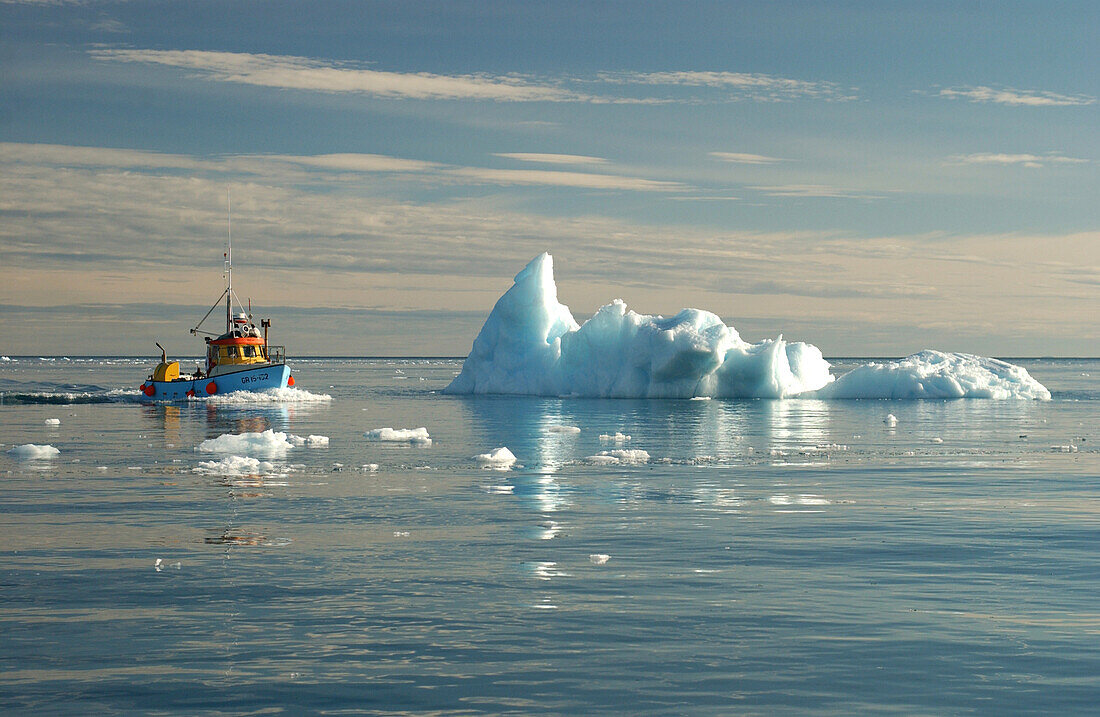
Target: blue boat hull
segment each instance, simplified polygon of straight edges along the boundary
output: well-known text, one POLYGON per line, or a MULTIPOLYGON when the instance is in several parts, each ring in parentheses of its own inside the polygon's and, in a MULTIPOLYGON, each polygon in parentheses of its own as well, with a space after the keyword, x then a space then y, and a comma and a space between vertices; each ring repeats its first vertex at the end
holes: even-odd
POLYGON ((184 401, 193 396, 203 398, 209 396, 241 391, 261 391, 274 388, 287 388, 290 375, 290 368, 283 364, 258 367, 220 375, 210 378, 176 380, 167 382, 147 380, 144 385, 153 387, 152 395, 143 392, 143 400, 156 401, 184 401), (211 384, 215 386, 214 390, 209 389, 211 384))

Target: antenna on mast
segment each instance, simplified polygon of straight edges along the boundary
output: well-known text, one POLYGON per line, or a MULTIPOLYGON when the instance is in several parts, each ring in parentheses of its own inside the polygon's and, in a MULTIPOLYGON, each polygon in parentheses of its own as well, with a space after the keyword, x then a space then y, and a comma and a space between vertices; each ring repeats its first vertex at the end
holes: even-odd
POLYGON ((227 313, 226 332, 232 331, 232 256, 231 233, 231 189, 227 187, 227 201, 228 223, 227 250, 225 254, 225 268, 227 285, 226 288, 226 309, 227 313))

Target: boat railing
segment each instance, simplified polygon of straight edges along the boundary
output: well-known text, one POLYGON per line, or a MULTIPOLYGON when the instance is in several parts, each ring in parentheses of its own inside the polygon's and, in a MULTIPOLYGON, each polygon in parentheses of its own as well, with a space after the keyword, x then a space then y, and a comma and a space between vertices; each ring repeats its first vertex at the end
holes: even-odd
POLYGON ((267 348, 267 354, 269 362, 278 364, 285 363, 285 346, 277 346, 269 345, 267 348))

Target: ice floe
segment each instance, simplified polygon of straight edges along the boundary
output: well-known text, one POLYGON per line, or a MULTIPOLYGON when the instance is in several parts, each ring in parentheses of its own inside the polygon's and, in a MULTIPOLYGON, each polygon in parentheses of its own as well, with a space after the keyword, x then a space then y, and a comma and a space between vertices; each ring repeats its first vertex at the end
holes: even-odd
POLYGON ((598 438, 601 443, 623 444, 632 440, 632 436, 617 432, 614 434, 601 434, 598 438))
POLYGON ((60 453, 59 449, 51 445, 23 444, 14 447, 6 451, 6 453, 20 459, 35 460, 51 459, 57 457, 60 453))
POLYGON ((45 425, 50 426, 59 426, 61 422, 59 418, 47 418, 44 422, 45 425))
POLYGON ((422 427, 411 429, 396 429, 389 426, 368 431, 363 435, 369 440, 387 442, 396 442, 422 446, 428 446, 432 445, 432 440, 426 428, 422 427))
POLYGON ((287 436, 287 440, 295 447, 302 447, 302 446, 314 448, 323 447, 328 447, 329 443, 329 437, 321 435, 310 435, 307 437, 303 437, 292 434, 287 436))
POLYGON ((961 353, 948 353, 932 350, 926 350, 898 360, 867 363, 852 370, 816 392, 816 397, 852 399, 866 398, 909 399, 977 398, 1006 399, 1014 398, 1048 400, 1052 397, 1050 392, 1023 368, 1000 360, 961 353))
POLYGON ((248 456, 230 455, 215 461, 202 461, 193 469, 195 473, 232 476, 243 475, 258 475, 271 473, 276 469, 272 463, 248 456))
POLYGON ((608 451, 602 451, 597 454, 586 457, 587 461, 600 465, 635 464, 645 463, 650 460, 650 456, 647 451, 640 449, 617 449, 608 451))
POLYGON ((569 434, 578 434, 582 431, 579 427, 567 425, 554 425, 547 428, 548 433, 569 434))
POLYGON ((260 456, 282 456, 295 446, 288 439, 287 434, 283 432, 277 432, 269 429, 262 432, 249 432, 238 434, 224 434, 216 438, 203 441, 196 449, 202 452, 260 456))
POLYGON ((506 447, 499 447, 485 454, 480 454, 474 457, 478 464, 484 467, 499 469, 507 469, 513 466, 517 460, 514 454, 506 447))
POLYGON ((1022 368, 997 360, 963 354, 924 351, 896 361, 871 362, 836 379, 817 346, 785 341, 782 337, 749 343, 712 312, 686 308, 670 318, 634 313, 619 299, 600 308, 588 321, 579 326, 568 308, 558 302, 551 255, 545 253, 535 258, 516 276, 514 285, 498 300, 474 342, 461 371, 444 391, 453 394, 506 394, 638 398, 693 398, 697 397, 752 398, 810 397, 815 398, 1021 398, 1050 399, 1050 393, 1022 368))
POLYGON ((589 554, 589 560, 592 564, 597 565, 602 565, 606 564, 609 560, 611 556, 607 554, 589 554))

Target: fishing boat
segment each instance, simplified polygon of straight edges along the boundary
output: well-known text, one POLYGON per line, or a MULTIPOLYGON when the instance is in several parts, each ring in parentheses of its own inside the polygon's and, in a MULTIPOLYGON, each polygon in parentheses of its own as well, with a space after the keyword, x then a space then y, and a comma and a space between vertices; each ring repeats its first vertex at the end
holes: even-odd
POLYGON ((257 391, 294 386, 295 381, 285 361, 285 347, 270 345, 268 339, 270 319, 262 319, 259 327, 253 322, 250 299, 246 311, 232 288, 232 253, 230 224, 229 242, 224 257, 226 287, 209 311, 189 333, 203 336, 206 346, 205 368, 198 364, 192 373, 181 373, 180 361, 169 361, 166 350, 157 342, 161 352, 161 360, 140 388, 145 400, 174 401, 240 391, 257 391), (203 325, 221 304, 225 300, 226 324, 224 333, 203 330, 203 325))

